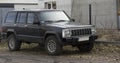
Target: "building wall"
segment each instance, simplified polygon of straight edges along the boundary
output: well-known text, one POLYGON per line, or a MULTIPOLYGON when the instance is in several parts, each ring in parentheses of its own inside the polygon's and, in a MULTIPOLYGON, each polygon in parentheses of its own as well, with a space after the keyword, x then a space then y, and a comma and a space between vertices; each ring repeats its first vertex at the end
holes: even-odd
POLYGON ((72 4, 72 0, 57 0, 57 9, 63 10, 71 17, 72 4))
POLYGON ((89 4, 88 0, 73 0, 72 14, 72 17, 77 21, 75 22, 80 22, 82 24, 89 24, 89 4))
POLYGON ((23 10, 24 7, 26 10, 34 9, 38 9, 40 7, 37 5, 27 5, 23 4, 25 5, 22 5, 18 4, 20 5, 16 4, 17 5, 14 5, 15 10, 23 10))
POLYGON ((34 8, 32 9, 36 8, 34 9, 38 8, 37 3, 38 5, 38 0, 0 0, 0 4, 7 4, 5 5, 10 4, 14 4, 14 9, 19 10, 25 8, 29 9, 30 8, 34 8))
POLYGON ((8 11, 15 9, 14 8, 14 4, 0 4, 0 26, 1 26, 3 22, 8 11))
POLYGON ((38 7, 34 5, 37 5, 38 0, 0 0, 0 26, 4 20, 5 17, 7 12, 11 10, 18 9, 22 9, 23 7, 26 8, 32 8, 36 7, 34 8, 38 7), (11 7, 11 5, 12 5, 12 6, 11 7))
POLYGON ((120 0, 117 0, 117 6, 118 4, 117 8, 118 6, 118 10, 120 13, 120 0))
POLYGON ((37 0, 0 0, 0 3, 37 3, 39 1, 37 0))
POLYGON ((55 1, 57 0, 38 0, 38 4, 40 9, 45 9, 45 2, 55 1))
POLYGON ((72 0, 63 0, 65 1, 61 0, 39 0, 39 3, 38 4, 40 9, 44 9, 45 7, 44 8, 44 3, 47 2, 56 1, 57 7, 57 9, 62 10, 63 10, 70 16, 71 16, 71 12, 72 8, 71 10, 72 6, 72 0))
POLYGON ((83 24, 89 24, 89 4, 93 5, 92 6, 92 24, 96 26, 98 28, 106 28, 111 29, 112 28, 117 29, 118 24, 117 23, 117 13, 116 0, 73 0, 74 2, 73 1, 72 14, 72 18, 73 16, 76 20, 77 21, 83 24))
POLYGON ((117 4, 118 14, 119 18, 118 16, 118 27, 120 30, 120 0, 117 0, 117 4))
POLYGON ((69 16, 71 16, 76 19, 76 21, 81 23, 82 24, 89 24, 89 4, 93 5, 92 6, 92 24, 96 26, 98 28, 112 28, 116 29, 118 25, 117 22, 118 24, 117 19, 117 13, 116 0, 19 0, 21 1, 17 0, 0 0, 0 3, 13 3, 15 4, 14 8, 15 6, 15 9, 19 10, 24 8, 29 9, 29 8, 32 9, 43 9, 45 8, 44 5, 45 7, 44 3, 47 2, 52 1, 56 1, 57 7, 57 9, 64 10, 66 11, 69 16), (37 4, 38 2, 38 6, 37 4))

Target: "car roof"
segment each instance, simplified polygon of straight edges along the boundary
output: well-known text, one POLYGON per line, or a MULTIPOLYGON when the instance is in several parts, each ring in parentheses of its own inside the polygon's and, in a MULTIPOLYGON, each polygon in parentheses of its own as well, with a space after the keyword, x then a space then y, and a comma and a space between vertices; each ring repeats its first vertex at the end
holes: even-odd
POLYGON ((42 9, 34 9, 30 10, 13 10, 8 12, 35 12, 48 11, 64 11, 62 10, 56 10, 44 9, 40 10, 42 9))

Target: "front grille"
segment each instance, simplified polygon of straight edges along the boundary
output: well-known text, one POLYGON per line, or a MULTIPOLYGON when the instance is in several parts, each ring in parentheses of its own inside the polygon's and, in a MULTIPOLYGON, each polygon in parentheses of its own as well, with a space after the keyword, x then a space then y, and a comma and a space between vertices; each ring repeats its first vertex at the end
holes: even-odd
POLYGON ((79 29, 71 30, 72 34, 72 36, 77 36, 84 35, 88 35, 92 34, 91 29, 89 28, 85 29, 79 29))

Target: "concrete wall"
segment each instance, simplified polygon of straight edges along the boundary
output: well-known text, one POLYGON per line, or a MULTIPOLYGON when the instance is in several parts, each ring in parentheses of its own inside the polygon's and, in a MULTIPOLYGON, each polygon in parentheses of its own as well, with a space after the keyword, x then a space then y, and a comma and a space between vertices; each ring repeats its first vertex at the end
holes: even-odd
POLYGON ((118 25, 117 22, 118 24, 117 17, 117 9, 116 4, 117 6, 116 1, 117 0, 99 0, 101 1, 97 0, 96 1, 96 3, 93 2, 93 6, 92 9, 93 7, 93 12, 91 13, 93 13, 92 17, 93 21, 93 24, 97 26, 99 28, 104 28, 102 27, 106 28, 104 27, 108 28, 112 28, 116 29, 118 25), (96 17, 96 18, 95 19, 95 17, 96 17))
POLYGON ((71 17, 72 4, 72 0, 57 0, 57 9, 63 10, 71 17))
POLYGON ((87 0, 73 0, 72 14, 72 17, 77 21, 75 22, 80 22, 82 24, 89 24, 89 4, 87 0))
POLYGON ((7 4, 5 5, 10 4, 14 4, 15 6, 14 5, 15 9, 17 9, 18 10, 24 8, 38 8, 37 3, 38 5, 38 0, 0 0, 0 4, 7 4))
POLYGON ((92 6, 92 23, 94 26, 95 24, 97 28, 106 28, 111 29, 112 28, 117 29, 118 24, 117 23, 117 11, 116 4, 116 0, 74 0, 72 10, 72 17, 73 17, 79 22, 83 24, 89 24, 89 4, 93 5, 92 6))
POLYGON ((38 4, 40 9, 44 9, 45 8, 45 4, 44 6, 45 2, 55 1, 57 0, 38 0, 38 4))
POLYGON ((17 9, 17 10, 25 8, 30 9, 28 8, 33 9, 44 9, 44 3, 47 2, 52 1, 56 1, 57 5, 57 9, 64 10, 66 11, 69 16, 73 15, 71 16, 76 19, 76 21, 81 23, 82 24, 89 24, 89 4, 93 5, 92 6, 92 24, 96 26, 98 28, 112 28, 116 29, 118 25, 117 22, 118 24, 117 19, 117 11, 116 4, 116 0, 19 0, 21 1, 17 0, 0 0, 0 3, 15 3, 15 9, 17 9), (36 4, 38 3, 38 5, 34 5, 36 4))
POLYGON ((39 3, 38 4, 40 9, 44 9, 44 4, 45 2, 56 1, 57 7, 57 9, 62 10, 63 10, 70 16, 71 16, 71 12, 72 8, 71 10, 72 6, 72 0, 63 0, 65 1, 61 0, 39 0, 39 3))
POLYGON ((40 7, 37 5, 24 5, 26 4, 22 5, 16 5, 18 4, 14 5, 15 10, 23 10, 24 7, 26 10, 34 9, 38 9, 40 7))
POLYGON ((117 8, 118 6, 118 10, 120 13, 120 0, 117 0, 117 6, 118 4, 117 8))
POLYGON ((0 0, 0 3, 37 3, 39 1, 37 0, 0 0))

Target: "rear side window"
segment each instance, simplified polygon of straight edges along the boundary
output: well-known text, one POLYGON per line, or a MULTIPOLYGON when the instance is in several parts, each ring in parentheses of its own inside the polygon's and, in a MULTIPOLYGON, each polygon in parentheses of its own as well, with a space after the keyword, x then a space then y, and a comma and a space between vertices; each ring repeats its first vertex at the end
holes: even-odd
POLYGON ((5 22, 6 23, 14 23, 15 21, 16 16, 16 12, 9 12, 7 15, 5 22))
POLYGON ((18 13, 17 19, 17 23, 26 23, 26 19, 27 13, 18 13))
POLYGON ((29 24, 33 24, 34 20, 35 20, 34 13, 28 13, 27 23, 29 24))

